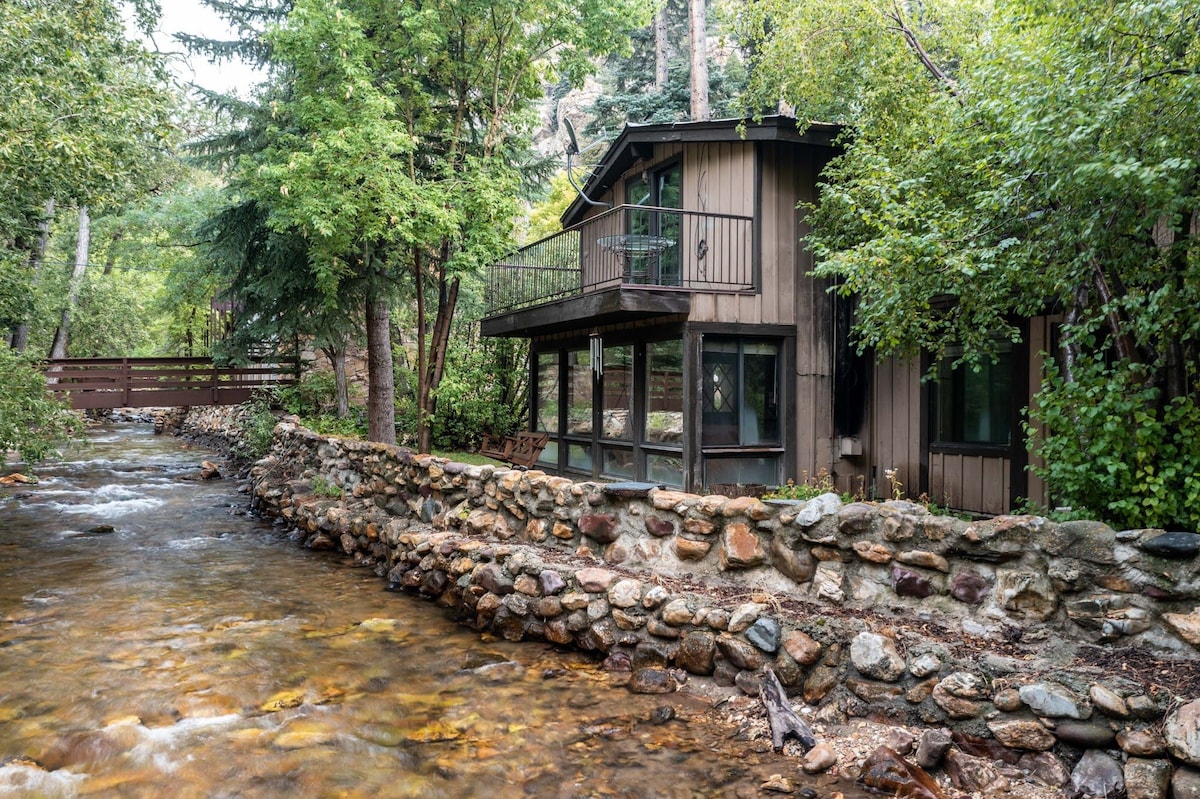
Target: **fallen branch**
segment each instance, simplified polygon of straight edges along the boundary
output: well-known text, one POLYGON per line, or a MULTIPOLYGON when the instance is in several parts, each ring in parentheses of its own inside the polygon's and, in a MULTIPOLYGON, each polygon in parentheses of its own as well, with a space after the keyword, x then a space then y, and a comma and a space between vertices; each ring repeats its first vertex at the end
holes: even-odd
POLYGON ((767 711, 774 750, 778 752, 782 751, 785 738, 790 735, 796 739, 806 753, 816 745, 816 740, 808 724, 799 717, 788 703, 786 693, 773 670, 768 669, 765 674, 761 692, 761 697, 767 711))

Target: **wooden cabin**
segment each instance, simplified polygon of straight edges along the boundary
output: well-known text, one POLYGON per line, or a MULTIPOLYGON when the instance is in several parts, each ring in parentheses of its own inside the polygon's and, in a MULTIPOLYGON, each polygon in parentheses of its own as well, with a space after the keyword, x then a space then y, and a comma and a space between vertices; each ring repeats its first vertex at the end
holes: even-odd
POLYGON ((813 124, 801 134, 790 117, 768 117, 757 123, 732 120, 627 126, 605 154, 562 219, 564 231, 521 249, 490 269, 484 335, 528 338, 531 343, 531 428, 550 435, 537 468, 580 478, 644 481, 699 492, 730 486, 771 486, 828 473, 839 490, 890 496, 884 470, 896 469, 909 497, 924 492, 948 506, 979 512, 1002 512, 1027 491, 1024 452, 1015 404, 999 396, 1005 390, 1027 397, 1037 344, 1009 354, 994 371, 999 386, 981 407, 974 373, 964 382, 958 371, 933 385, 920 379, 929 364, 873 363, 857 354, 849 340, 852 303, 830 291, 829 281, 812 278, 803 204, 817 201, 817 177, 837 151, 838 126, 813 124), (955 419, 952 410, 960 400, 968 408, 955 419), (1007 407, 1006 425, 995 416, 1007 407))

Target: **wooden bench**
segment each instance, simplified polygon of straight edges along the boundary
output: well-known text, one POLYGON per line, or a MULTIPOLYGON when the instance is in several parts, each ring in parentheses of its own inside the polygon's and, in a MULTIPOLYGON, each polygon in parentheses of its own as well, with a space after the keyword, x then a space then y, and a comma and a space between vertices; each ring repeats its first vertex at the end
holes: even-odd
POLYGON ((479 454, 509 463, 513 465, 527 468, 534 465, 548 442, 549 434, 542 432, 521 431, 511 436, 502 437, 486 434, 480 447, 479 454))

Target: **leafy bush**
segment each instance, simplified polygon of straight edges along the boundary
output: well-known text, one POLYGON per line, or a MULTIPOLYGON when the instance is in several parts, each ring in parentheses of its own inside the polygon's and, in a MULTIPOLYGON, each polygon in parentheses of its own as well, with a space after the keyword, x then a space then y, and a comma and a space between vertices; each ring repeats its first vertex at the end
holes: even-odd
POLYGON ((231 453, 235 459, 247 461, 256 461, 266 456, 273 445, 273 433, 277 420, 272 410, 272 396, 264 392, 257 395, 245 405, 245 413, 242 419, 240 439, 231 446, 231 453))
POLYGON ((274 402, 286 411, 299 417, 304 426, 322 435, 334 435, 348 437, 365 437, 367 430, 364 416, 359 412, 343 419, 337 416, 336 378, 331 372, 308 372, 298 382, 277 388, 274 394, 274 402))
MULTIPOLYGON (((810 475, 807 470, 802 471, 800 481, 789 478, 785 485, 777 487, 764 495, 764 499, 781 499, 806 501, 827 493, 838 493, 832 476, 826 467, 821 467, 815 475, 810 475)), ((839 495, 842 501, 847 503, 864 500, 866 496, 864 478, 859 476, 856 492, 841 492, 839 495)))
MULTIPOLYGON (((464 331, 462 335, 452 338, 445 373, 437 392, 437 410, 432 423, 433 448, 440 451, 455 450, 473 451, 485 434, 508 435, 522 428, 526 412, 528 372, 527 346, 523 341, 479 339, 475 331, 464 331)), ((416 437, 416 374, 404 369, 398 369, 396 378, 398 442, 413 443, 416 437)))
POLYGON ((774 489, 763 496, 767 499, 778 499, 806 501, 827 493, 836 493, 832 478, 827 469, 821 468, 815 476, 810 476, 807 471, 802 472, 802 477, 799 483, 790 477, 785 484, 774 489))
POLYGON ((312 488, 313 494, 320 497, 335 498, 340 498, 344 495, 340 486, 321 475, 317 475, 312 480, 312 488))
POLYGON ((316 416, 302 417, 303 424, 308 428, 321 435, 339 436, 353 438, 365 438, 367 431, 367 427, 364 414, 358 414, 343 418, 328 414, 323 414, 316 416))
POLYGON ((1161 388, 1148 382, 1140 365, 1121 362, 1110 365, 1098 359, 1080 358, 1073 368, 1074 381, 1069 382, 1053 363, 1030 418, 1046 426, 1044 437, 1032 423, 1026 429, 1043 464, 1033 470, 1048 483, 1056 504, 1071 506, 1072 513, 1097 516, 1118 527, 1200 527, 1200 408, 1190 396, 1163 402, 1161 388))
POLYGON ((307 372, 296 382, 276 389, 275 396, 276 402, 290 413, 301 417, 336 416, 337 405, 336 384, 335 376, 329 372, 307 372))
POLYGON ((14 449, 26 463, 33 463, 56 454, 56 447, 81 433, 82 421, 63 403, 52 399, 46 392, 46 380, 32 359, 15 353, 7 347, 0 346, 0 455, 14 449))

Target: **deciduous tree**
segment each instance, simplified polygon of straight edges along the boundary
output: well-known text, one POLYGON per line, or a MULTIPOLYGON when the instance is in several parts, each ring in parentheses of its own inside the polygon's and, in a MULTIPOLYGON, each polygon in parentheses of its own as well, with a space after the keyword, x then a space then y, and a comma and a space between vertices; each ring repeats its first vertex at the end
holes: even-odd
POLYGON ((1048 425, 1044 439, 1034 442, 1046 458, 1045 475, 1058 501, 1129 526, 1200 525, 1200 417, 1196 384, 1200 358, 1200 10, 1175 0, 1011 1, 995 3, 879 3, 862 0, 820 5, 804 2, 789 7, 770 1, 753 3, 743 29, 760 31, 758 97, 780 97, 795 107, 799 118, 844 121, 850 125, 846 153, 827 174, 811 240, 820 274, 833 277, 858 297, 859 340, 882 355, 923 350, 939 355, 951 343, 965 344, 968 361, 989 357, 998 338, 1017 338, 1019 317, 1057 311, 1063 315, 1060 360, 1038 395, 1036 416, 1048 425))

